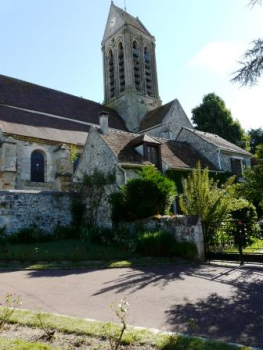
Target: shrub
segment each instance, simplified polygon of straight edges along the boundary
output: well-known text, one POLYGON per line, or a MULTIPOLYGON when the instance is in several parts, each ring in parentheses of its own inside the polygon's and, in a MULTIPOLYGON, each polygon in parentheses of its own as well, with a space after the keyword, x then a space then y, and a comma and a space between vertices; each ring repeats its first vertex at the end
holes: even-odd
POLYGON ((122 186, 120 193, 115 193, 111 195, 110 200, 112 207, 112 216, 114 221, 131 221, 148 217, 154 215, 168 213, 176 194, 176 190, 174 182, 163 175, 155 168, 153 166, 150 166, 143 168, 139 175, 140 177, 129 180, 126 185, 122 186))
POLYGON ((174 238, 169 232, 163 231, 159 231, 155 232, 144 232, 138 235, 138 242, 137 251, 143 255, 152 256, 163 256, 161 257, 170 256, 176 256, 188 258, 195 258, 197 254, 196 248, 194 244, 189 242, 177 242, 174 238))
POLYGON ((114 242, 114 231, 111 229, 97 226, 93 226, 89 228, 86 234, 86 237, 89 237, 89 240, 93 243, 99 244, 107 246, 112 245, 114 242))
POLYGON ((58 225, 54 230, 52 235, 50 235, 50 238, 55 240, 74 239, 78 239, 80 236, 80 229, 78 229, 72 226, 62 226, 58 225))
POLYGON ((12 243, 19 244, 35 243, 46 242, 52 240, 52 235, 47 233, 44 231, 34 226, 33 227, 23 228, 15 232, 9 236, 8 237, 8 241, 12 243))
POLYGON ((8 237, 6 233, 6 226, 4 226, 0 228, 0 246, 2 246, 6 245, 8 237))

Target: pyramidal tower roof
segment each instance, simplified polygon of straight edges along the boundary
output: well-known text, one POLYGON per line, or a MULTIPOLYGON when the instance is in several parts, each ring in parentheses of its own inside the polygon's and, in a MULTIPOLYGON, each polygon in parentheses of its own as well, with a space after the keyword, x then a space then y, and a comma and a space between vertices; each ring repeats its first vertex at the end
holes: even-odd
POLYGON ((115 31, 124 25, 124 24, 129 25, 141 31, 147 35, 153 37, 153 36, 147 29, 143 24, 138 17, 134 17, 122 9, 116 6, 112 1, 105 30, 104 34, 103 41, 108 39, 107 38, 112 34, 113 29, 115 31))

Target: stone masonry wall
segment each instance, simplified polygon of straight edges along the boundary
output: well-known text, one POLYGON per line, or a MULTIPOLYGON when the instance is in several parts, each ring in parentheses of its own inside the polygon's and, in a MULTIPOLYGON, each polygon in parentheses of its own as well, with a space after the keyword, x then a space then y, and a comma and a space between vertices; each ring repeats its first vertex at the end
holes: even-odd
POLYGON ((205 261, 204 240, 202 226, 201 222, 199 218, 195 216, 191 217, 179 216, 171 217, 173 216, 163 216, 161 217, 153 217, 148 219, 142 220, 136 223, 130 223, 126 225, 131 229, 134 229, 138 224, 145 230, 154 231, 163 230, 172 233, 178 242, 191 242, 196 245, 198 254, 197 257, 200 261, 205 261))
POLYGON ((72 194, 57 192, 42 192, 32 191, 28 192, 22 191, 0 191, 0 227, 6 226, 7 233, 11 233, 17 230, 35 225, 39 228, 51 233, 57 225, 66 226, 70 224, 72 219, 71 212, 72 194))

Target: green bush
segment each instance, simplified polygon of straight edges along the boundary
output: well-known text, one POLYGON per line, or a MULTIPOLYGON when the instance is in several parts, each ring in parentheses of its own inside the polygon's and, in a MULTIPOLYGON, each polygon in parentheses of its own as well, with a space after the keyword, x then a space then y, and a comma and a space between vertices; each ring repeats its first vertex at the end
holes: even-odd
POLYGON ((142 254, 148 256, 158 256, 162 257, 169 256, 175 256, 189 258, 195 258, 197 254, 196 248, 194 244, 187 242, 177 242, 174 238, 171 233, 164 231, 159 231, 155 232, 143 232, 138 236, 137 251, 142 254))
POLYGON ((120 192, 111 194, 110 201, 112 205, 112 217, 115 222, 122 221, 131 221, 144 218, 158 214, 164 214, 168 213, 176 194, 176 190, 174 182, 163 175, 155 168, 151 166, 143 168, 139 175, 140 177, 129 180, 126 185, 122 186, 120 192))
POLYGON ((35 243, 46 242, 52 240, 52 235, 47 233, 44 231, 34 226, 33 227, 29 227, 21 229, 8 236, 8 240, 10 243, 19 244, 35 243))
POLYGON ((114 244, 114 232, 112 229, 96 226, 91 226, 93 227, 89 227, 86 233, 86 237, 89 238, 90 242, 97 244, 100 244, 105 246, 109 246, 113 244, 114 244))
POLYGON ((80 229, 77 229, 72 226, 62 226, 58 225, 54 230, 52 235, 50 235, 50 239, 52 240, 56 240, 73 239, 78 239, 80 235, 80 229))
POLYGON ((4 226, 0 228, 0 246, 2 246, 6 245, 8 238, 7 234, 6 233, 6 226, 4 226))

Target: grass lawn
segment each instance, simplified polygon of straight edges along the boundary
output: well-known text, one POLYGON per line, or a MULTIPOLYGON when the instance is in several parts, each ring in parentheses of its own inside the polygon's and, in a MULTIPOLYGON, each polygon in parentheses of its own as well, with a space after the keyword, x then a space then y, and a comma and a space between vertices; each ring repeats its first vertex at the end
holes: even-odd
POLYGON ((122 250, 115 247, 111 247, 98 245, 79 240, 68 239, 68 240, 51 241, 51 242, 32 244, 24 244, 14 245, 8 244, 4 246, 0 247, 0 259, 3 261, 17 260, 22 261, 46 261, 50 262, 55 261, 64 261, 97 260, 106 260, 135 258, 139 255, 127 250, 122 250))
MULTIPOLYGON (((27 326, 27 336, 17 340, 7 338, 5 334, 5 330, 3 330, 0 339, 0 349, 17 349, 21 350, 34 349, 38 350, 43 349, 66 349, 65 343, 62 345, 55 340, 63 336, 70 335, 71 345, 76 341, 76 345, 80 343, 77 337, 81 335, 81 339, 86 341, 87 347, 79 347, 82 349, 109 349, 107 334, 119 334, 120 328, 118 325, 99 322, 93 322, 81 319, 42 313, 42 320, 46 329, 55 330, 55 339, 51 342, 40 342, 34 343, 27 341, 29 330, 32 329, 32 334, 41 331, 39 322, 36 316, 36 312, 24 310, 16 310, 10 322, 16 325, 15 329, 19 332, 19 328, 27 326), (76 339, 72 339, 75 335, 76 339)), ((247 350, 250 348, 244 347, 240 348, 236 346, 218 342, 192 337, 177 335, 167 335, 160 333, 154 333, 147 330, 137 330, 129 326, 124 334, 122 345, 122 349, 161 350, 247 350)), ((0 318, 1 316, 1 308, 0 310, 0 318)))

